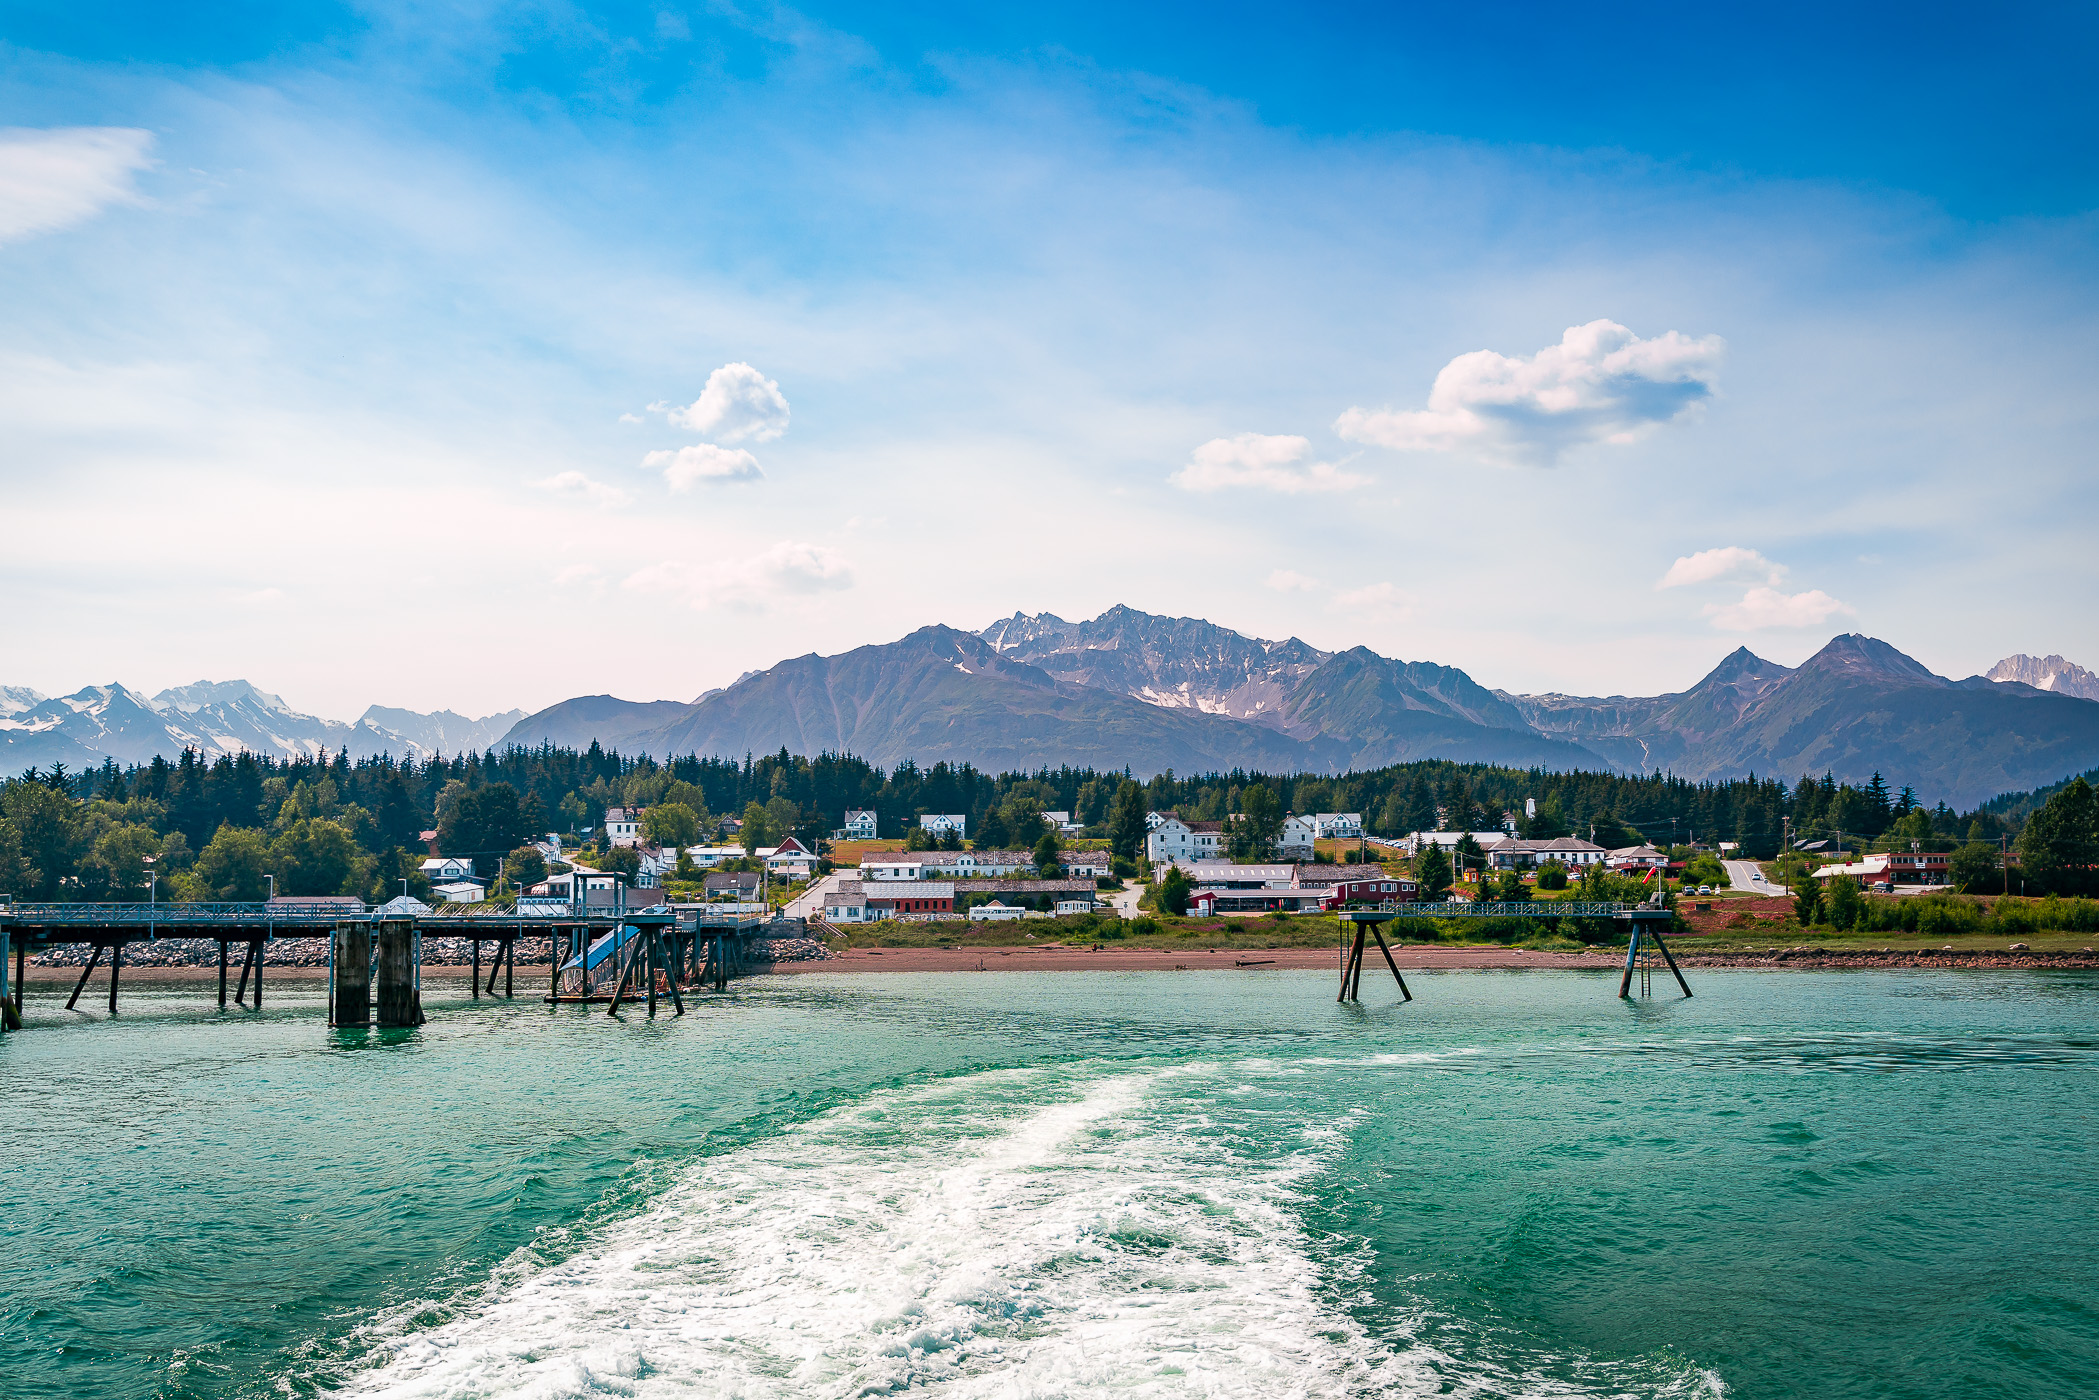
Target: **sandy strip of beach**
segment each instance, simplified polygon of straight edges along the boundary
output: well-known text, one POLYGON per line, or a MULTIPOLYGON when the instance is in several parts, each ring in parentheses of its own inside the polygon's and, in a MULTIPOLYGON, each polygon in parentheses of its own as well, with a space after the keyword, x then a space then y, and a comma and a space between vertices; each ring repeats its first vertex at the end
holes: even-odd
MULTIPOLYGON (((777 964, 764 971, 778 975, 833 973, 1031 971, 1293 970, 1339 971, 1336 950, 1315 948, 1187 950, 1050 946, 852 949, 826 959, 777 964)), ((2099 956, 2088 951, 2020 953, 1979 950, 1838 950, 1803 947, 1705 954, 1681 941, 1672 945, 1683 968, 1758 967, 1781 969, 1924 967, 1949 968, 2099 968, 2099 956)), ((1623 967, 1623 950, 1546 951, 1490 946, 1403 945, 1392 949, 1401 972, 1447 969, 1609 969, 1623 967)), ((216 966, 125 966, 125 984, 185 984, 216 980, 216 966)), ((268 966, 266 983, 325 981, 326 966, 268 966)), ((79 976, 77 968, 30 966, 25 975, 33 986, 71 985, 79 976)), ((518 993, 539 994, 547 975, 546 965, 520 963, 515 977, 518 993)), ((424 967, 425 978, 468 978, 471 968, 435 965, 424 967)), ((1365 975, 1388 975, 1374 947, 1366 951, 1365 975)), ((88 987, 106 987, 107 967, 97 970, 88 987)))
MULTIPOLYGON (((1231 970, 1308 969, 1339 971, 1338 952, 1331 948, 1183 950, 1167 949, 1024 946, 1013 948, 896 948, 851 950, 825 960, 781 965, 773 970, 782 974, 841 972, 900 972, 1227 969, 1231 970)), ((1394 957, 1402 971, 1442 968, 1608 966, 1615 960, 1604 954, 1543 952, 1498 947, 1395 946, 1394 957)), ((1366 955, 1366 977, 1373 968, 1389 977, 1373 946, 1366 955)))

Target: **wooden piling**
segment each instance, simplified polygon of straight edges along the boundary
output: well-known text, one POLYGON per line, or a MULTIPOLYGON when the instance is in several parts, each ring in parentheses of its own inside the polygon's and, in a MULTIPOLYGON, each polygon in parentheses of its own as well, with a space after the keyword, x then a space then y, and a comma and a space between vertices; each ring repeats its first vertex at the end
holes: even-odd
POLYGON ((117 1010, 119 980, 123 947, 122 939, 112 945, 110 966, 111 972, 108 991, 108 1011, 112 1016, 117 1010))
POLYGON ((382 1028, 412 1027, 422 1023, 417 986, 415 923, 413 919, 386 919, 378 922, 377 943, 378 954, 377 1023, 382 1028))
POLYGON ((1394 976, 1404 1001, 1411 1001, 1411 995, 1398 968, 1392 953, 1382 936, 1381 930, 1373 924, 1372 931, 1378 946, 1394 976))
POLYGON ((481 941, 476 935, 471 940, 472 945, 470 986, 472 998, 476 1000, 480 999, 481 941))
POLYGON ((254 971, 254 990, 253 1009, 259 1012, 262 1006, 263 980, 263 972, 266 950, 265 940, 257 940, 252 943, 254 971))
POLYGON ((228 940, 222 937, 217 940, 218 946, 218 1005, 220 1010, 224 1010, 227 1003, 228 953, 228 940))
POLYGON ((256 958, 257 944, 251 939, 246 945, 244 955, 234 999, 235 1004, 245 1006, 247 987, 251 970, 256 958))
POLYGON ((69 1011, 74 1009, 80 995, 93 971, 99 963, 103 951, 101 944, 95 944, 90 960, 85 966, 65 1007, 69 1011))
POLYGON ((1356 923, 1353 942, 1343 968, 1341 989, 1336 1001, 1344 1002, 1358 999, 1362 961, 1366 942, 1365 925, 1356 923))
POLYGON ((330 1011, 330 1025, 340 1027, 366 1027, 371 1020, 371 965, 372 925, 366 920, 337 922, 333 933, 335 961, 334 996, 330 1011))

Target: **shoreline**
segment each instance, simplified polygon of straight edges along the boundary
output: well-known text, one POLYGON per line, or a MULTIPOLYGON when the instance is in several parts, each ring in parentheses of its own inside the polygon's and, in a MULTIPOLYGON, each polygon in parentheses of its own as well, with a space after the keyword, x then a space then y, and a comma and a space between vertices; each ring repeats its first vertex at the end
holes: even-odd
MULTIPOLYGON (((791 976, 817 973, 1237 970, 1313 970, 1337 972, 1339 955, 1331 948, 1180 950, 1171 949, 1020 946, 1016 947, 855 949, 824 958, 776 964, 751 974, 791 976)), ((1827 950, 1798 946, 1759 952, 1703 953, 1678 946, 1676 959, 1683 969, 1736 968, 1807 970, 1840 968, 2025 969, 2099 969, 2099 953, 1966 950, 1827 950)), ((1395 945, 1392 951, 1402 973, 1443 969, 1614 970, 1624 967, 1622 950, 1549 951, 1489 946, 1395 945)), ((124 984, 178 985, 216 982, 217 966, 125 966, 124 984)), ((70 987, 80 976, 75 967, 27 967, 26 982, 33 987, 70 987)), ((266 983, 326 981, 326 966, 268 965, 266 983)), ((515 977, 519 995, 543 989, 547 964, 520 964, 515 977)), ((469 965, 428 965, 424 976, 464 981, 473 973, 469 965)), ((1390 975, 1372 949, 1365 959, 1365 975, 1390 975)), ((89 978, 88 989, 108 986, 106 965, 89 978)))

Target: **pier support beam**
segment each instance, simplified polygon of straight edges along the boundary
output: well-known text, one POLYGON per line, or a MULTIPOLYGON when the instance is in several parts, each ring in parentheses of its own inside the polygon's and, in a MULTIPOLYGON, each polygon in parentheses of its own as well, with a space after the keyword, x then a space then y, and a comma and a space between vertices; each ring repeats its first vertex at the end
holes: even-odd
POLYGON ((366 1027, 371 1020, 371 964, 372 926, 369 921, 343 921, 335 925, 333 955, 333 994, 329 1018, 330 1026, 366 1027))
POLYGON ((418 942, 413 919, 387 919, 378 922, 377 942, 378 948, 377 1023, 380 1027, 411 1027, 424 1023, 419 1001, 418 942))
POLYGON ((0 925, 0 1030, 20 1030, 20 1010, 15 989, 18 985, 19 978, 10 983, 11 963, 11 931, 0 925))

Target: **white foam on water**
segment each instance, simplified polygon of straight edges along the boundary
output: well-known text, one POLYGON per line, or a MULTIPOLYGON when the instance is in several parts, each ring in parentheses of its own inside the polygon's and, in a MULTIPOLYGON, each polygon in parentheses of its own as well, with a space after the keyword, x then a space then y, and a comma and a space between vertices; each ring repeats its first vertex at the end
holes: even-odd
POLYGON ((1336 1302, 1295 1212, 1299 1184, 1346 1144, 1331 1128, 1312 1128, 1247 1152, 1242 1126, 1211 1113, 1243 1078, 1194 1068, 1133 1074, 1041 1069, 996 1072, 878 1095, 757 1144, 691 1163, 641 1212, 600 1229, 569 1259, 544 1267, 512 1266, 427 1328, 414 1321, 427 1305, 400 1309, 371 1329, 378 1362, 343 1378, 347 1393, 401 1400, 565 1400, 604 1396, 853 1399, 912 1391, 965 1398, 1290 1397, 1435 1394, 1564 1395, 1597 1393, 1366 1332, 1336 1302))

